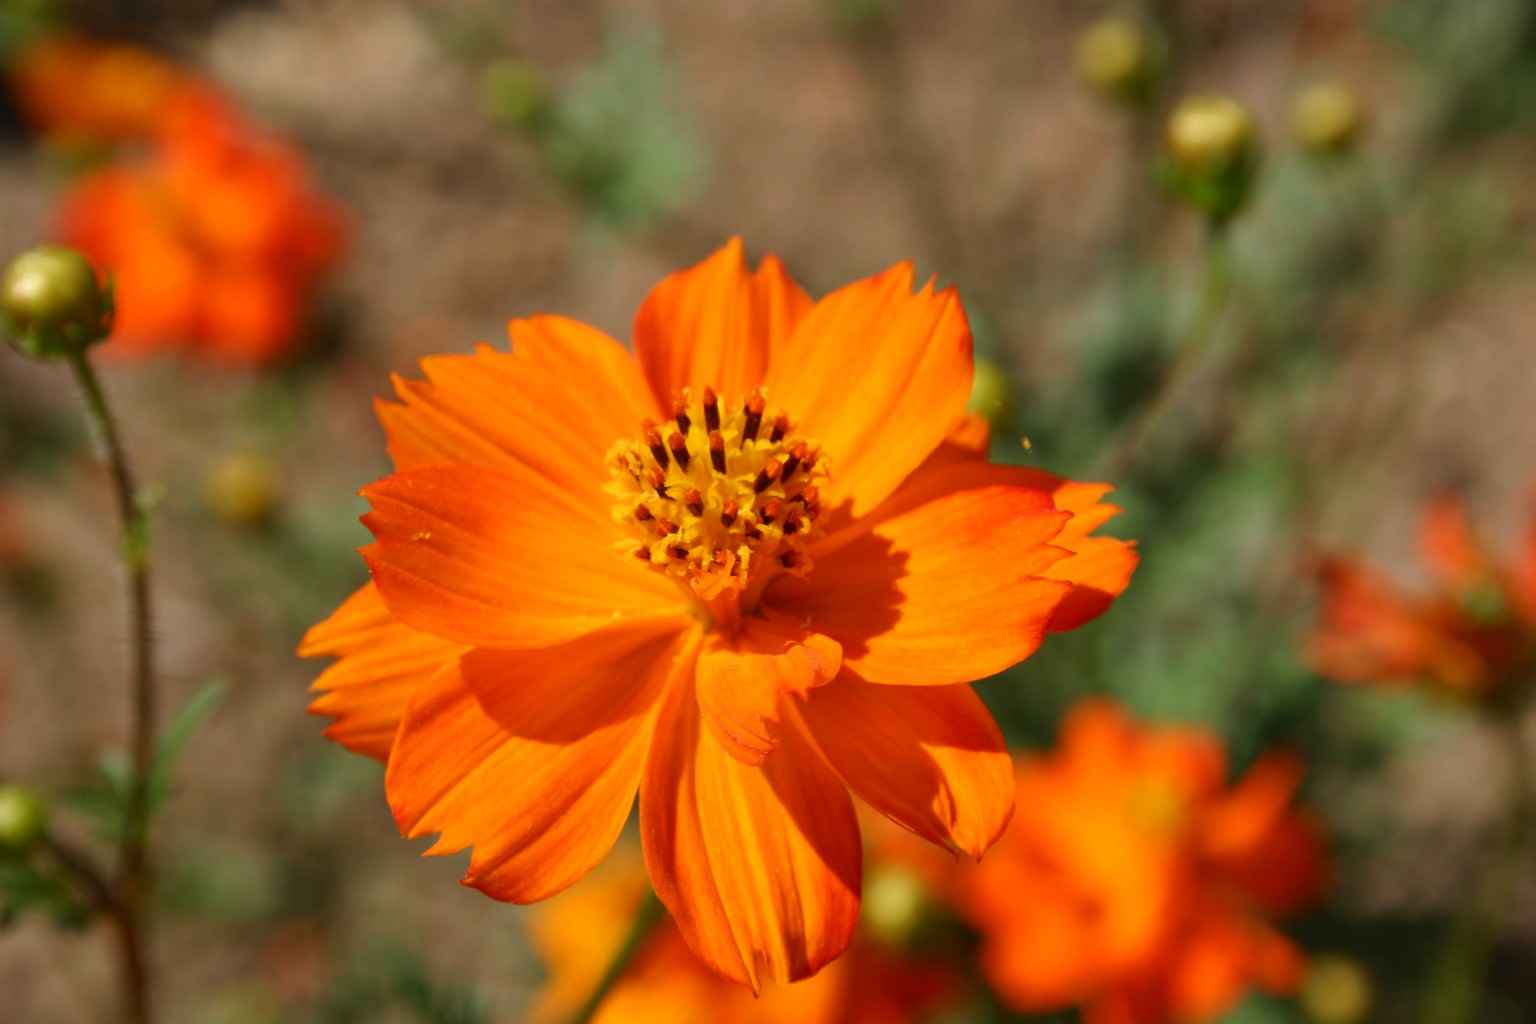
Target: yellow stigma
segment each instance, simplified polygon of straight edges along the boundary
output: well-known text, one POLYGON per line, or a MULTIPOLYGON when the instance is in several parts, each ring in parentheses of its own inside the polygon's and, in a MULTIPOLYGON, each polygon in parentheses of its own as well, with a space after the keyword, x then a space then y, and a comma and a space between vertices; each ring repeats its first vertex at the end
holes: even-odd
POLYGON ((743 588, 782 572, 803 575, 812 567, 806 548, 822 531, 819 483, 826 475, 818 447, 794 434, 795 423, 783 412, 769 408, 763 391, 755 388, 729 407, 708 387, 697 402, 687 388, 674 400, 672 421, 642 423, 639 440, 620 440, 607 454, 612 479, 605 489, 615 500, 611 514, 631 535, 614 547, 658 570, 689 581, 716 580, 743 588))

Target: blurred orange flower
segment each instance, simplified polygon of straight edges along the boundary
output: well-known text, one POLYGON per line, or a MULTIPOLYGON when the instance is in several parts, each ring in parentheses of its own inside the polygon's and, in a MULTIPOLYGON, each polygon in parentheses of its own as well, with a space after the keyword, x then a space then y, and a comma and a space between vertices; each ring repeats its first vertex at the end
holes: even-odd
POLYGON ((1462 500, 1446 493, 1433 500, 1425 510, 1420 533, 1421 554, 1432 575, 1434 591, 1425 597, 1407 596, 1370 567, 1350 558, 1328 557, 1321 562, 1319 573, 1323 588, 1323 604, 1306 652, 1318 673, 1343 682, 1420 683, 1444 693, 1469 698, 1498 697, 1536 672, 1536 523, 1527 535, 1525 552, 1513 565, 1500 565, 1475 538, 1462 500))
POLYGON ((191 89, 177 92, 160 119, 153 148, 145 156, 109 164, 78 181, 62 202, 59 233, 63 242, 75 246, 113 276, 117 305, 115 328, 106 350, 127 355, 188 347, 235 365, 256 365, 286 354, 297 336, 302 308, 315 283, 338 261, 346 233, 341 210, 314 189, 303 156, 295 148, 253 127, 216 94, 191 89))
POLYGON ((202 91, 208 87, 185 69, 151 51, 135 45, 63 34, 43 38, 20 52, 6 69, 7 84, 26 123, 51 142, 68 148, 100 149, 126 142, 147 139, 155 134, 166 110, 181 91, 202 91))
POLYGON ((978 856, 997 839, 1013 811, 1012 767, 1000 730, 968 684, 1027 658, 1051 630, 1073 628, 1099 612, 1125 587, 1136 558, 1128 544, 1087 536, 1114 509, 1098 501, 1105 489, 985 462, 983 429, 963 415, 971 383, 971 334, 954 290, 913 292, 912 267, 903 265, 813 302, 771 256, 753 273, 735 241, 695 268, 662 280, 644 301, 635 324, 635 358, 596 329, 548 315, 511 323, 513 350, 424 360, 427 382, 396 381, 401 402, 378 405, 399 472, 365 489, 376 543, 363 550, 374 580, 308 635, 300 653, 343 658, 317 681, 316 712, 337 717, 333 738, 388 762, 387 796, 406 835, 442 834, 431 854, 475 847, 466 883, 512 903, 544 899, 581 878, 608 853, 638 794, 649 877, 690 946, 722 975, 757 989, 763 974, 782 983, 812 975, 847 946, 859 910, 860 839, 848 790, 923 838, 978 856))
POLYGON ((1302 772, 1298 762, 1282 754, 1264 757, 1228 789, 1224 753, 1218 738, 1199 729, 1140 727, 1107 701, 1087 701, 1069 714, 1056 752, 1022 761, 1018 777, 1019 818, 984 862, 958 877, 960 909, 982 932, 981 969, 1002 998, 1020 1011, 1040 1011, 1082 1004, 1088 1024, 1153 1024, 1211 1021, 1233 1006, 1253 983, 1273 992, 1291 992, 1300 982, 1303 955, 1266 920, 1302 909, 1319 895, 1324 873, 1321 835, 1311 821, 1289 808, 1302 772))
MULTIPOLYGON (((785 988, 765 990, 759 997, 709 971, 691 954, 678 929, 665 920, 645 940, 622 977, 602 1003, 593 1024, 910 1024, 952 1001, 960 990, 955 969, 937 960, 880 949, 867 940, 857 940, 846 955, 811 980, 785 988)), ((529 1015, 532 1024, 554 1024, 568 1020, 594 990, 615 957, 635 918, 645 887, 643 868, 622 852, 580 884, 544 906, 530 927, 530 937, 550 973, 542 993, 529 1015)))

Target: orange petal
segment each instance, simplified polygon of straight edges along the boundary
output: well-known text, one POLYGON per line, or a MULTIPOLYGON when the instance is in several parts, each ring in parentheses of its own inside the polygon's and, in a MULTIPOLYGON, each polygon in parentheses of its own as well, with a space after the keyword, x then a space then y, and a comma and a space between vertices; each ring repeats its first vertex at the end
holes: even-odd
POLYGON ((1464 502, 1455 493, 1442 493, 1432 500, 1425 509, 1420 527, 1419 542, 1422 555, 1442 587, 1452 595, 1456 595, 1491 578, 1491 568, 1472 531, 1464 502))
POLYGON ((887 817, 933 843, 959 849, 978 859, 997 840, 1013 815, 1015 786, 1012 764, 1003 738, 990 712, 967 684, 949 687, 893 687, 870 684, 846 672, 833 683, 807 694, 801 705, 806 722, 825 757, 853 791, 887 817))
POLYGON ((646 861, 654 886, 693 950, 719 974, 758 991, 763 974, 782 984, 808 977, 839 955, 850 941, 858 913, 862 854, 857 823, 847 791, 793 726, 786 725, 778 750, 760 767, 748 766, 730 755, 702 728, 692 686, 684 685, 670 695, 660 718, 641 787, 641 827, 646 861))
POLYGON ((321 694, 309 705, 309 713, 335 718, 324 734, 347 749, 386 762, 412 694, 466 649, 404 625, 387 610, 376 588, 370 583, 357 590, 326 620, 310 628, 297 652, 302 657, 337 657, 342 659, 325 670, 310 687, 321 694))
POLYGON ((650 291, 637 313, 634 330, 636 356, 659 404, 669 408, 673 393, 687 386, 700 394, 705 386, 713 386, 727 402, 737 401, 746 390, 762 384, 771 361, 813 304, 804 291, 789 277, 776 257, 767 256, 755 273, 748 269, 740 239, 734 238, 702 263, 664 279, 650 291))
POLYGON ((1040 575, 1065 554, 1049 544, 1069 515, 1055 510, 1048 495, 1035 490, 993 486, 962 490, 967 467, 951 467, 923 474, 872 517, 831 536, 812 553, 817 568, 804 579, 788 578, 777 581, 767 596, 775 609, 842 644, 844 666, 870 682, 936 685, 970 682, 998 672, 1024 659, 1038 647, 1055 610, 1072 586, 1040 575))
POLYGON ((617 439, 637 435, 642 419, 658 415, 633 361, 619 344, 593 328, 562 318, 546 316, 512 322, 508 327, 517 354, 506 354, 482 345, 474 356, 435 356, 420 363, 428 381, 394 380, 400 403, 379 401, 376 409, 389 437, 389 449, 399 470, 444 463, 466 463, 535 474, 558 483, 580 501, 582 515, 606 522, 611 502, 600 489, 609 478, 605 455, 617 439))
POLYGON ((874 508, 934 451, 964 410, 972 380, 971 336, 966 317, 953 287, 935 293, 931 283, 914 296, 912 265, 905 264, 843 288, 817 303, 770 365, 766 388, 769 400, 801 420, 800 433, 821 443, 830 463, 831 482, 823 490, 831 506, 847 500, 856 516, 874 508))
POLYGON ((782 620, 769 621, 755 616, 747 618, 736 635, 727 637, 716 631, 706 642, 698 664, 697 689, 700 708, 711 733, 731 755, 750 765, 762 765, 778 744, 780 699, 788 694, 802 694, 835 678, 841 664, 841 650, 834 641, 782 620))
POLYGON ((386 604, 404 623, 448 640, 473 646, 504 648, 533 647, 557 643, 611 624, 615 619, 670 614, 682 609, 682 593, 665 580, 612 550, 609 530, 596 531, 571 497, 557 483, 532 473, 511 474, 493 469, 454 464, 398 472, 362 490, 374 509, 362 518, 377 540, 362 550, 386 604))
POLYGON ((612 848, 632 806, 661 693, 683 642, 681 632, 625 623, 573 642, 529 652, 471 651, 417 692, 405 719, 386 776, 386 792, 401 832, 409 837, 441 833, 429 856, 475 847, 464 882, 499 900, 521 904, 546 898, 585 876, 612 848))
POLYGON ((1078 483, 1031 467, 999 466, 986 462, 991 430, 986 419, 976 414, 967 414, 951 428, 950 433, 913 477, 940 467, 962 465, 970 466, 969 487, 993 484, 1031 488, 1050 493, 1057 508, 1074 514, 1051 543, 1073 554, 1041 573, 1042 577, 1072 582, 1074 589, 1057 609, 1048 631, 1061 632, 1078 628, 1102 614, 1126 588, 1140 559, 1132 542, 1091 534, 1121 510, 1101 500, 1112 488, 1109 484, 1078 483))

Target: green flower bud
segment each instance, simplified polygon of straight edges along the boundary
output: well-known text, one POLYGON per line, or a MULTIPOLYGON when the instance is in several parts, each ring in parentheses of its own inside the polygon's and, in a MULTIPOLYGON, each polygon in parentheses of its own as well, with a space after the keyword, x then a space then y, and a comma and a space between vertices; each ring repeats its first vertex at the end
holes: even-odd
POLYGON ((536 124, 546 113, 550 99, 547 81, 540 69, 527 61, 510 57, 495 61, 484 68, 480 81, 481 94, 485 108, 497 121, 514 128, 524 128, 536 124))
POLYGON ((25 252, 12 261, 0 282, 0 323, 16 348, 24 354, 41 360, 74 356, 109 336, 113 309, 110 287, 103 289, 92 266, 80 253, 62 246, 44 245, 25 252))
POLYGON ((1140 22, 1125 17, 1110 16, 1097 19, 1080 34, 1074 47, 1074 68, 1079 79, 1109 99, 1122 102, 1141 103, 1149 97, 1161 70, 1162 48, 1154 35, 1140 22))
POLYGON ((1183 99, 1170 114, 1165 130, 1165 156, 1161 173, 1167 185, 1178 197, 1216 223, 1224 222, 1244 207, 1250 195, 1260 161, 1260 148, 1256 123, 1245 106, 1225 96, 1199 95, 1183 99))
POLYGON ((258 527, 270 521, 280 501, 281 491, 277 470, 270 458, 254 452, 232 452, 224 455, 208 467, 203 479, 203 497, 205 506, 216 517, 235 526, 250 528, 258 527))
POLYGON ((1334 156, 1346 154, 1355 147, 1364 124, 1364 113, 1358 98, 1352 90, 1338 82, 1319 82, 1304 89, 1295 96, 1289 110, 1289 125, 1293 139, 1304 149, 1317 155, 1334 156))
POLYGON ((913 870, 900 865, 885 865, 875 870, 867 880, 864 888, 862 910, 865 927, 874 941, 891 948, 906 948, 911 946, 931 917, 932 901, 926 884, 913 870))
POLYGON ((1006 370, 997 362, 986 358, 976 358, 974 368, 973 385, 967 408, 969 412, 978 413, 987 418, 995 433, 1011 431, 1013 406, 1012 383, 1006 370))
POLYGON ((1307 969, 1299 1000, 1309 1019, 1319 1024, 1360 1024, 1372 1010, 1373 994, 1370 979, 1359 963, 1352 958, 1338 954, 1322 954, 1313 958, 1307 969))
POLYGON ((26 853, 39 842, 46 831, 47 819, 47 808, 41 797, 31 788, 17 784, 0 785, 0 854, 26 853))

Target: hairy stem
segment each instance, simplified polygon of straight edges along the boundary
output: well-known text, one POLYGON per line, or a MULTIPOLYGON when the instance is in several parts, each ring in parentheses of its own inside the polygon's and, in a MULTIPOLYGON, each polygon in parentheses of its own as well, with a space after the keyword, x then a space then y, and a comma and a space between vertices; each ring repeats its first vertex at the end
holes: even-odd
POLYGON ((154 688, 147 555, 147 517, 137 495, 118 426, 88 358, 82 351, 70 360, 96 441, 109 468, 121 529, 121 553, 128 576, 132 703, 130 755, 133 769, 120 845, 111 915, 118 933, 126 1018, 131 1024, 147 1024, 151 1021, 148 970, 145 954, 145 907, 149 865, 148 846, 149 788, 155 743, 156 693, 154 688))

